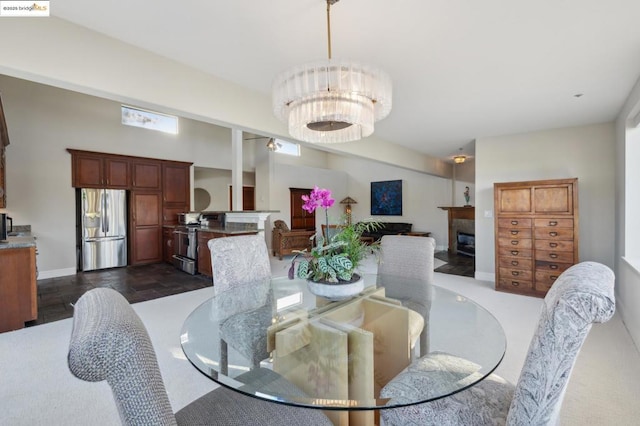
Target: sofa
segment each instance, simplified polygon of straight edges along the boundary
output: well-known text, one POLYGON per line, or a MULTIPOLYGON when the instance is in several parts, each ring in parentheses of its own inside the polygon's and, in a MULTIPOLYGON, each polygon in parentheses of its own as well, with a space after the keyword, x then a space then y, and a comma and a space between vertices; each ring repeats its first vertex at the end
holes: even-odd
POLYGON ((392 222, 379 222, 381 226, 378 228, 369 232, 364 232, 362 235, 363 239, 368 237, 373 239, 373 241, 377 241, 385 235, 399 235, 408 233, 412 231, 412 223, 392 222))
POLYGON ((286 223, 281 220, 276 220, 274 223, 274 227, 272 233, 272 247, 273 255, 278 256, 281 261, 284 255, 294 254, 295 251, 307 249, 311 251, 312 245, 311 237, 317 234, 315 230, 310 231, 302 230, 290 230, 286 223))

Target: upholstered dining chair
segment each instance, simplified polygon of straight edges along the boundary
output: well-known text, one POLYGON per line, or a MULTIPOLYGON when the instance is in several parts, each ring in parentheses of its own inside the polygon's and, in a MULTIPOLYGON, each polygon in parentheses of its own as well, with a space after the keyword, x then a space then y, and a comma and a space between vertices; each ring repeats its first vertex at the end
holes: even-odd
MULTIPOLYGON (((220 387, 196 400, 174 414, 167 395, 151 340, 141 320, 123 296, 115 290, 107 288, 96 288, 85 293, 74 306, 73 326, 68 355, 68 364, 72 373, 80 379, 93 382, 106 381, 111 388, 121 421, 125 425, 289 425, 294 424, 317 425, 331 425, 330 421, 318 410, 287 406, 254 398, 220 387)), ((253 376, 260 375, 259 379, 271 384, 275 388, 303 396, 303 392, 271 370, 259 369, 244 374, 253 376)), ((235 378, 247 383, 255 378, 242 375, 235 378)))
MULTIPOLYGON (((608 321, 615 313, 614 274, 607 266, 594 262, 583 262, 569 268, 560 275, 545 297, 537 329, 532 339, 525 362, 516 386, 493 374, 468 389, 453 395, 428 403, 400 408, 382 410, 381 415, 385 425, 427 424, 450 425, 552 425, 558 422, 562 402, 571 373, 579 352, 593 324, 608 321)), ((414 392, 418 392, 426 386, 437 386, 437 376, 443 372, 460 373, 468 362, 447 354, 436 354, 421 358, 389 382, 381 391, 381 397, 401 401, 404 395, 414 392)))
POLYGON ((431 305, 431 286, 434 281, 434 265, 435 239, 428 237, 424 237, 397 235, 386 235, 381 238, 378 265, 378 274, 391 275, 409 280, 418 280, 425 285, 420 287, 403 285, 406 283, 400 282, 394 286, 385 286, 386 296, 399 300, 412 311, 410 319, 410 330, 412 346, 420 339, 420 356, 427 355, 429 347, 429 325, 424 323, 424 318, 428 317, 431 305), (420 315, 415 315, 416 311, 420 315))
MULTIPOLYGON (((270 285, 271 271, 268 251, 264 237, 258 234, 211 239, 207 244, 211 254, 214 294, 220 294, 241 287, 246 290, 255 292, 253 298, 258 295, 270 295, 263 287, 270 285)), ((253 369, 258 367, 261 360, 268 358, 266 329, 271 325, 274 308, 271 298, 265 297, 262 303, 257 306, 230 316, 220 327, 220 362, 221 374, 228 374, 228 344, 249 360, 253 369)))

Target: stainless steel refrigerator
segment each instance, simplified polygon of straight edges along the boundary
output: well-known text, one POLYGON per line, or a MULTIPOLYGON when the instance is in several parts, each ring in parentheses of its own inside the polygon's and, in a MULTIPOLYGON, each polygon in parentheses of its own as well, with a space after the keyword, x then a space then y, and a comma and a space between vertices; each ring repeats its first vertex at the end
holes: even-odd
POLYGON ((108 268, 126 266, 127 262, 126 209, 126 190, 98 189, 84 188, 79 190, 79 198, 80 244, 81 270, 86 271, 108 268))

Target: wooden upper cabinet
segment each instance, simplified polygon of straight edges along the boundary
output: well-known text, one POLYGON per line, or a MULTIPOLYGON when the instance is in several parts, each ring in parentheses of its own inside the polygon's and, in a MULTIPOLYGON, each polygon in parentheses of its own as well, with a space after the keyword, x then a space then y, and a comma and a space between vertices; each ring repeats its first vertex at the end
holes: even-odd
POLYGON ((573 203, 574 197, 573 195, 574 185, 567 183, 563 183, 558 185, 543 185, 534 187, 534 197, 535 213, 542 214, 551 214, 556 215, 560 214, 571 215, 573 214, 573 203))
POLYGON ((126 189, 130 189, 130 167, 128 157, 113 156, 72 150, 68 150, 72 155, 72 186, 79 188, 95 188, 126 189))
POLYGON ((162 162, 159 160, 148 160, 136 159, 132 161, 132 188, 136 189, 153 190, 162 190, 162 162))
POLYGON ((165 162, 162 167, 163 173, 163 198, 164 203, 172 203, 190 206, 190 164, 186 163, 171 163, 165 162))
POLYGON ((128 189, 130 186, 130 165, 128 159, 118 158, 105 158, 104 163, 105 179, 107 188, 116 189, 128 189))

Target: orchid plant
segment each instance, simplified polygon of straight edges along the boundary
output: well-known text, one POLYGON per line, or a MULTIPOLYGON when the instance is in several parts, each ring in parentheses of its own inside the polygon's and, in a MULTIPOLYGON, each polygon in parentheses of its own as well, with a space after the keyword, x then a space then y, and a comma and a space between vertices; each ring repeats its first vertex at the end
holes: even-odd
MULTIPOLYGON (((339 227, 339 231, 330 237, 326 235, 316 235, 310 238, 315 238, 315 244, 310 252, 298 251, 292 262, 289 272, 289 278, 293 279, 295 272, 295 266, 298 262, 297 277, 318 282, 335 283, 351 281, 357 267, 367 254, 376 250, 378 246, 376 244, 368 245, 361 241, 362 233, 368 230, 374 230, 380 226, 378 222, 371 220, 359 222, 354 225, 347 225, 339 227)), ((308 196, 304 195, 302 197, 304 204, 302 208, 311 214, 319 207, 325 209, 325 217, 327 234, 329 234, 329 220, 328 209, 336 202, 331 196, 331 191, 327 189, 322 189, 315 186, 308 196)))

